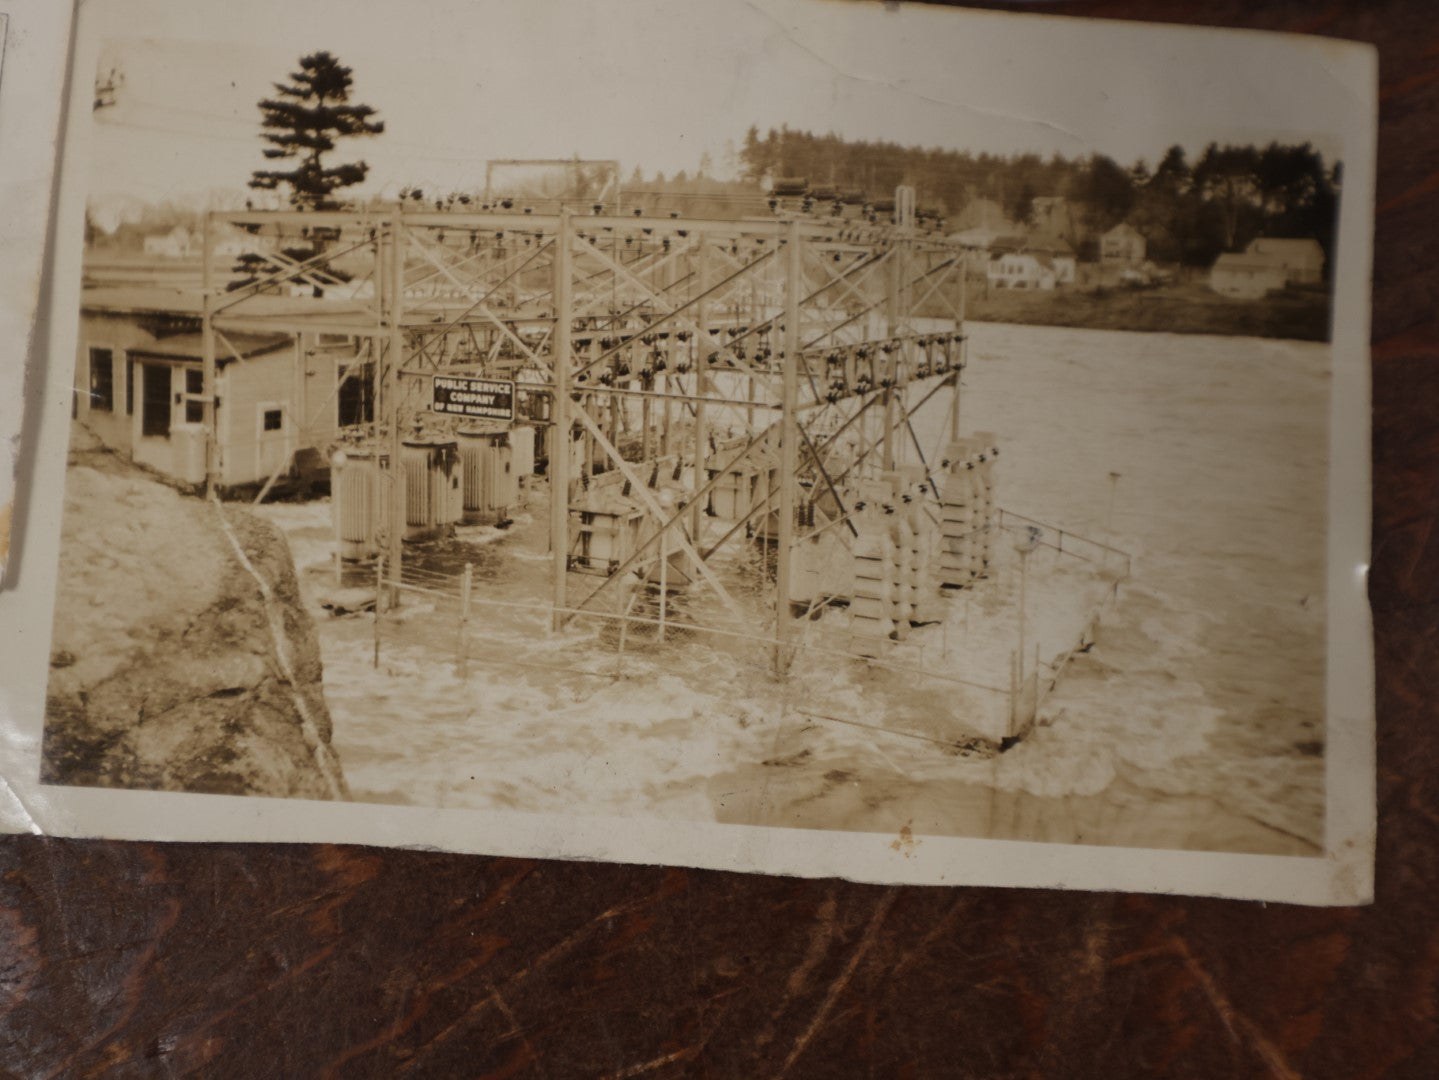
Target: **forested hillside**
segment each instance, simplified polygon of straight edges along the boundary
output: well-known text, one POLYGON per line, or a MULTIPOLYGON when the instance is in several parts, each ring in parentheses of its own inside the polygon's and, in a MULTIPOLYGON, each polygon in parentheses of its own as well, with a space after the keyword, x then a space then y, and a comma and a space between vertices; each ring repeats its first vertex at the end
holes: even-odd
POLYGON ((1329 163, 1308 143, 1289 145, 1273 142, 1263 146, 1210 144, 1193 163, 1182 146, 1172 146, 1152 165, 1143 159, 1126 166, 1100 153, 1080 158, 1031 154, 1003 155, 904 146, 888 142, 855 141, 781 127, 762 134, 752 126, 739 153, 744 178, 805 177, 812 183, 865 191, 871 198, 887 197, 898 184, 915 185, 920 203, 940 209, 952 219, 977 198, 993 200, 1019 227, 1035 224, 1035 200, 1062 196, 1070 206, 1060 231, 1083 255, 1098 234, 1126 219, 1146 234, 1152 259, 1208 266, 1221 251, 1240 249, 1256 236, 1312 236, 1330 253, 1342 174, 1341 163, 1329 163))

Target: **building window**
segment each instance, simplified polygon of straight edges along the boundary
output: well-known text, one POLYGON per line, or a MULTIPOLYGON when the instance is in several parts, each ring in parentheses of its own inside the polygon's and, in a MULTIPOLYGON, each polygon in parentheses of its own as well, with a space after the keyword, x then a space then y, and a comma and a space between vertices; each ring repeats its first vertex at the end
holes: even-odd
POLYGON ((374 419, 374 396, 373 392, 374 370, 373 361, 360 364, 341 365, 338 370, 341 381, 337 397, 338 425, 343 426, 372 423, 374 419))
POLYGON ((125 397, 126 415, 133 415, 134 405, 135 361, 127 356, 125 367, 125 397))
POLYGON ((146 363, 142 365, 142 435, 149 437, 169 438, 171 429, 171 368, 166 364, 146 363))
POLYGON ((282 429, 283 425, 283 412, 281 408, 265 409, 262 419, 262 427, 264 431, 277 431, 282 429))
POLYGON ((112 350, 105 348, 90 348, 89 355, 90 411, 112 412, 114 407, 114 371, 112 350))
MULTIPOLYGON (((185 373, 185 390, 188 395, 203 395, 203 369, 186 368, 185 373)), ((187 399, 185 406, 185 418, 187 423, 202 423, 204 418, 204 401, 187 399)))

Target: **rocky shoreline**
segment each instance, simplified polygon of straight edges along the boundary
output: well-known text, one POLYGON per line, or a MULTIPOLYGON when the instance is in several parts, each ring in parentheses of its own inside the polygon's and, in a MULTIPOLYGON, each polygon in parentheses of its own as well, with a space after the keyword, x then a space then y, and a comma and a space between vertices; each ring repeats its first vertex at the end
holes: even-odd
POLYGON ((239 509, 181 495, 85 442, 81 431, 68 471, 41 777, 47 783, 223 794, 325 799, 348 798, 348 788, 331 744, 331 720, 323 698, 320 653, 313 625, 302 605, 289 549, 279 530, 239 509))

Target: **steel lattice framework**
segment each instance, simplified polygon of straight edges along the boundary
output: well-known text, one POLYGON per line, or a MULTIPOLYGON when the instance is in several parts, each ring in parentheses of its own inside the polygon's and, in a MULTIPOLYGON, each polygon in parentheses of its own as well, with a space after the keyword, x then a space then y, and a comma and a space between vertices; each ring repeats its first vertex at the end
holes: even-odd
MULTIPOLYGON (((936 395, 948 394, 950 438, 958 439, 964 308, 964 252, 915 224, 913 190, 900 188, 893 222, 784 212, 750 221, 614 215, 554 206, 548 211, 419 211, 399 205, 345 212, 215 212, 208 215, 204 259, 204 422, 213 433, 216 357, 233 351, 227 335, 242 331, 336 334, 355 338, 373 360, 377 427, 390 444, 389 469, 397 471, 402 431, 425 411, 432 376, 458 374, 513 379, 548 424, 549 527, 556 626, 568 609, 594 604, 614 582, 660 549, 683 553, 694 579, 744 619, 710 562, 732 538, 760 531, 776 545, 775 615, 776 665, 783 667, 793 546, 815 529, 850 526, 845 477, 895 467, 898 443, 910 443, 925 461, 911 418, 936 395), (568 538, 571 503, 592 475, 616 470, 652 525, 644 542, 619 565, 605 568, 597 588, 574 601, 568 538), (752 506, 717 538, 707 534, 700 515, 717 481, 716 434, 725 434, 724 468, 751 463, 765 482, 752 506), (218 288, 223 273, 211 239, 221 227, 244 230, 263 242, 259 276, 241 287, 218 288), (622 453, 620 430, 637 408, 641 445, 622 453), (803 510, 822 494, 830 511, 822 526, 803 510), (673 483, 664 500, 654 488, 662 464, 673 483), (321 251, 309 257, 281 254, 302 242, 321 251), (568 448, 576 438, 585 448, 577 469, 568 448), (853 450, 842 459, 833 453, 843 436, 853 450)), ((403 502, 389 499, 388 574, 398 583, 402 560, 403 502)))

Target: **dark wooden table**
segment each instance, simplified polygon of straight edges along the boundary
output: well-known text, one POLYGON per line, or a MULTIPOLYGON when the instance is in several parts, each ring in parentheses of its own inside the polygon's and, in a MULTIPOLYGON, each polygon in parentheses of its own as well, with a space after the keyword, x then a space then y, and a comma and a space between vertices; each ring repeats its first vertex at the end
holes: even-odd
POLYGON ((681 870, 513 860, 341 847, 127 844, 12 838, 0 844, 0 1068, 19 1076, 194 1076, 779 1077, 1439 1077, 1439 729, 1435 729, 1439 438, 1433 419, 1438 393, 1439 12, 1426 0, 1373 3, 1092 0, 1045 5, 1050 11, 1305 31, 1377 42, 1383 62, 1373 338, 1375 509, 1372 593, 1377 637, 1379 794, 1377 904, 1363 909, 1319 910, 1206 900, 988 889, 889 888, 681 870))

